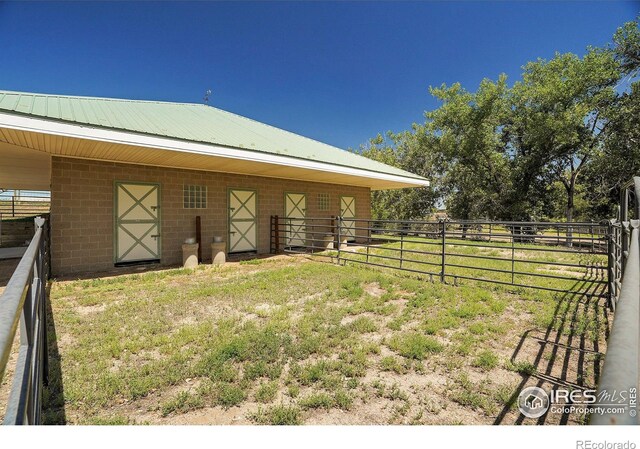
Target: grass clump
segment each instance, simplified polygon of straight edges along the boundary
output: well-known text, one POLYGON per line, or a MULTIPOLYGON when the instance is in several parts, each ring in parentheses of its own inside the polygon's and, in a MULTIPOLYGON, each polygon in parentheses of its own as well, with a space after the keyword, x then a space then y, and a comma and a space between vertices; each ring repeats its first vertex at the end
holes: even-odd
POLYGON ((177 396, 165 403, 161 407, 161 415, 165 417, 173 413, 184 413, 188 411, 204 407, 204 400, 199 396, 191 394, 187 392, 180 392, 177 396))
POLYGON ((444 347, 435 338, 415 332, 411 332, 393 336, 388 344, 390 348, 402 356, 410 359, 423 360, 429 354, 437 353, 442 351, 444 347))
POLYGON ((334 400, 331 396, 323 392, 318 393, 313 393, 303 398, 298 401, 298 405, 303 409, 331 409, 335 404, 334 400))
POLYGON ((261 408, 256 412, 249 417, 257 424, 266 425, 300 425, 302 422, 301 412, 299 407, 280 404, 264 409, 261 408))
POLYGON ((256 401, 263 403, 267 403, 271 402, 275 399, 278 389, 278 384, 275 382, 267 382, 261 384, 256 391, 255 396, 256 401))
POLYGON ((227 383, 219 383, 217 386, 216 404, 221 406, 225 408, 229 408, 237 405, 241 403, 246 399, 247 395, 246 391, 242 388, 236 385, 227 383))
POLYGON ((484 371, 488 371, 496 367, 499 361, 498 356, 489 350, 485 350, 480 352, 476 358, 473 364, 474 366, 479 368, 484 371))
POLYGON ((405 364, 401 360, 396 357, 392 356, 386 356, 381 359, 380 366, 381 371, 390 371, 394 372, 398 374, 405 374, 408 370, 405 364))
POLYGON ((523 361, 517 362, 508 361, 505 365, 505 369, 516 372, 523 375, 532 375, 536 373, 536 367, 532 363, 523 361))
POLYGON ((362 334, 375 332, 378 330, 378 326, 376 324, 371 318, 367 317, 359 317, 351 323, 351 327, 354 331, 362 334))

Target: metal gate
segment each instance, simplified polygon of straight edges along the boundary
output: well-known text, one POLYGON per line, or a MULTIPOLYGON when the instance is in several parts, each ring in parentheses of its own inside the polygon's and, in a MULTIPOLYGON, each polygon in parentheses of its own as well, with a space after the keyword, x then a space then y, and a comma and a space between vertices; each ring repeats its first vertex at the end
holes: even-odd
POLYGON ((306 195, 298 193, 285 193, 285 209, 286 233, 285 244, 288 246, 304 246, 306 242, 306 228, 304 224, 306 215, 306 195))
POLYGON ((257 223, 256 219, 257 201, 257 192, 254 190, 232 189, 229 192, 229 253, 257 251, 257 223))
POLYGON ((161 244, 160 235, 160 217, 159 212, 160 204, 160 184, 125 182, 115 184, 114 208, 115 214, 115 263, 159 260, 161 244))
POLYGON ((355 210, 356 212, 355 198, 350 196, 342 196, 340 202, 340 214, 343 220, 342 225, 341 231, 347 239, 347 241, 351 242, 355 241, 355 220, 349 220, 356 217, 355 210))

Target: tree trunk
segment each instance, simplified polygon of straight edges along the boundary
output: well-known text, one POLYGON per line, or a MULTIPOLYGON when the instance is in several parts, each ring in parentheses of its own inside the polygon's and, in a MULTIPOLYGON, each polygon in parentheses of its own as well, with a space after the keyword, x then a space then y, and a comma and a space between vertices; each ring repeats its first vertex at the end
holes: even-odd
MULTIPOLYGON (((567 194, 566 217, 567 223, 573 222, 574 206, 575 185, 575 181, 572 175, 572 178, 567 189, 567 194)), ((566 246, 571 248, 572 244, 572 227, 567 226, 566 231, 566 246)))

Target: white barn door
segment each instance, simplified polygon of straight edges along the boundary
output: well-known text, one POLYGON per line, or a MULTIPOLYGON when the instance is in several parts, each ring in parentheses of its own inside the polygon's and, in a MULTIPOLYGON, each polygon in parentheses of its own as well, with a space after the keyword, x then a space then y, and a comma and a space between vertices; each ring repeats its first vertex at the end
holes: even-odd
POLYGON ((231 189, 229 193, 229 253, 248 252, 257 250, 257 194, 255 190, 231 189))
POLYGON ((305 246, 306 236, 306 228, 305 224, 306 210, 306 195, 297 193, 285 193, 285 244, 290 247, 305 246))
POLYGON ((160 189, 159 184, 121 182, 115 184, 114 208, 115 214, 115 263, 120 263, 156 260, 160 259, 160 219, 159 215, 160 189))
POLYGON ((343 219, 341 231, 342 235, 347 238, 347 241, 351 242, 355 241, 355 221, 350 219, 356 217, 356 205, 355 198, 351 196, 342 196, 340 202, 340 214, 343 219))

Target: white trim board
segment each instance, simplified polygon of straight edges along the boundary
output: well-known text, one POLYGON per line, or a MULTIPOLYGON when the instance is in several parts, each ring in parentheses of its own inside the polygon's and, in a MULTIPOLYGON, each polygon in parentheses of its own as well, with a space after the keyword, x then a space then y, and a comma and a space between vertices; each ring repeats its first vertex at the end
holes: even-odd
POLYGON ((59 136, 151 148, 195 154, 206 155, 305 169, 398 183, 414 187, 430 185, 427 180, 375 172, 353 167, 349 167, 273 154, 227 147, 211 144, 191 142, 130 132, 111 130, 85 125, 64 123, 56 121, 4 113, 0 113, 0 127, 21 131, 50 134, 59 136))

